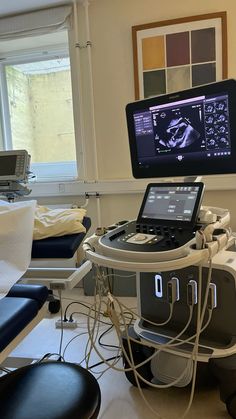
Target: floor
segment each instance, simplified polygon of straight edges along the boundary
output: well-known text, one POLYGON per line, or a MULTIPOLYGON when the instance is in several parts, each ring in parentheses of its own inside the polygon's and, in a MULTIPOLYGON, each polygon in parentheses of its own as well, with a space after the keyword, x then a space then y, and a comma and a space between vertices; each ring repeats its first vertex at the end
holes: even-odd
MULTIPOLYGON (((137 388, 131 385, 123 372, 119 372, 109 369, 102 374, 101 373, 108 368, 103 364, 93 369, 94 374, 98 378, 101 389, 102 397, 102 402, 99 419, 152 419, 156 418, 167 419, 180 419, 188 404, 189 398, 189 388, 172 388, 167 390, 163 390, 150 388, 143 390, 143 397, 137 388), (146 403, 150 404, 156 413, 152 412, 146 403)), ((61 330, 55 328, 55 321, 59 319, 59 314, 53 314, 48 313, 47 316, 22 342, 13 353, 14 356, 24 356, 41 358, 45 353, 58 353, 60 349, 61 335, 61 330)), ((83 360, 88 336, 87 333, 87 317, 80 312, 88 313, 88 308, 77 304, 72 304, 68 309, 67 313, 77 312, 74 316, 78 323, 78 328, 71 330, 65 329, 63 333, 62 350, 66 361, 84 364, 83 360)), ((225 419, 229 418, 224 404, 220 401, 218 389, 214 386, 207 388, 200 386, 196 391, 191 409, 186 417, 190 419, 225 419)), ((77 301, 82 302, 89 306, 92 301, 92 297, 87 297, 83 295, 82 290, 79 289, 65 295, 63 299, 63 309, 73 301, 77 301)), ((111 332, 103 337, 103 343, 117 345, 117 339, 113 332, 111 332)), ((116 355, 116 349, 112 348, 99 348, 104 357, 109 358, 116 355)), ((134 308, 136 304, 136 298, 126 298, 120 299, 128 306, 134 308)), ((88 365, 92 365, 100 361, 99 357, 93 351, 88 365)), ((99 335, 109 327, 102 324, 99 335)), ((104 317, 104 322, 109 321, 104 317)), ((121 361, 118 365, 122 368, 121 361)))

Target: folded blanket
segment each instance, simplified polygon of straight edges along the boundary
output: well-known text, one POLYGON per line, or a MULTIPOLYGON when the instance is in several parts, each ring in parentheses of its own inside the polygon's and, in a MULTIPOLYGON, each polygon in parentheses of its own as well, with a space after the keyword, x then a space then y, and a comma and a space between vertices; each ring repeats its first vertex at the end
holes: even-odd
POLYGON ((82 223, 84 217, 86 213, 86 210, 82 208, 62 209, 52 209, 42 206, 36 206, 34 226, 33 237, 34 240, 38 240, 43 239, 49 237, 54 237, 80 233, 82 232, 86 232, 86 230, 82 223))

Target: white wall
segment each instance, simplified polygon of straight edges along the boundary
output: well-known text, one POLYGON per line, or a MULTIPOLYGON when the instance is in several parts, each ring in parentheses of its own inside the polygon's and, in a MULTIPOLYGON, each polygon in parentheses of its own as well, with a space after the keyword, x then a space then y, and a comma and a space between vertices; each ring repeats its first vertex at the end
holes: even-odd
POLYGON ((219 0, 210 0, 193 2, 188 0, 139 0, 93 0, 89 8, 92 46, 93 73, 95 102, 96 130, 97 134, 99 171, 100 178, 126 178, 130 176, 130 165, 125 115, 125 107, 128 102, 134 100, 133 65, 131 27, 138 24, 214 12, 226 10, 228 15, 229 77, 236 77, 236 62, 235 49, 236 31, 235 27, 236 7, 236 0, 227 0, 223 2, 219 0))
MULTIPOLYGON (((93 84, 94 92, 97 151, 99 179, 124 179, 132 177, 131 170, 125 114, 125 107, 127 103, 134 100, 133 63, 131 27, 139 24, 221 11, 227 11, 228 33, 228 51, 229 77, 236 77, 236 57, 235 53, 236 31, 235 23, 236 11, 236 0, 227 0, 223 3, 219 0, 201 0, 194 2, 187 0, 170 1, 162 0, 92 0, 89 7, 89 17, 92 47, 93 84)), ((110 224, 119 219, 136 217, 141 200, 141 195, 101 196, 102 224, 110 224)), ((204 204, 217 205, 227 207, 231 210, 232 226, 236 229, 236 213, 234 216, 234 209, 236 205, 236 191, 210 191, 205 194, 204 204)), ((79 12, 83 17, 83 9, 81 5, 79 12)))

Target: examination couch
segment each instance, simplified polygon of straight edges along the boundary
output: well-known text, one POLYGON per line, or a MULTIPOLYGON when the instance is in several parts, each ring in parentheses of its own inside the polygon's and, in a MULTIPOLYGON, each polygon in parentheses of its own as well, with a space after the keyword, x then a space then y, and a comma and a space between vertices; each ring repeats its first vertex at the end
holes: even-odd
POLYGON ((86 234, 91 226, 91 219, 85 216, 82 223, 86 229, 86 233, 71 234, 63 236, 57 237, 51 237, 40 240, 34 240, 32 247, 32 255, 31 255, 33 259, 64 258, 68 259, 73 257, 75 252, 79 247, 86 234))
POLYGON ((60 301, 53 296, 52 290, 55 290, 54 283, 61 283, 62 287, 61 289, 71 289, 75 287, 91 268, 91 264, 89 261, 85 261, 82 265, 76 268, 62 268, 63 265, 67 266, 67 262, 72 258, 84 239, 91 226, 91 219, 86 216, 83 219, 82 223, 86 231, 84 232, 56 237, 50 237, 39 240, 33 240, 31 256, 33 264, 28 270, 23 277, 23 281, 30 283, 39 283, 47 286, 50 289, 48 298, 49 304, 48 306, 51 313, 57 313, 60 308, 60 301), (42 261, 50 264, 53 260, 54 266, 58 265, 62 267, 54 268, 41 267, 42 261))
POLYGON ((44 304, 48 297, 48 289, 44 286, 40 285, 16 284, 11 287, 11 288, 7 295, 0 299, 0 365, 8 355, 39 321, 43 319, 45 312, 44 304))
MULTIPOLYGON (((99 386, 96 380, 90 372, 81 367, 71 363, 65 362, 48 361, 41 363, 34 363, 17 369, 0 377, 0 417, 6 419, 78 419, 93 419, 97 418, 100 408, 101 395, 99 386)), ((6 296, 0 299, 0 365, 7 356, 43 317, 44 304, 48 296, 47 286, 30 284, 15 284, 10 290, 6 296)))

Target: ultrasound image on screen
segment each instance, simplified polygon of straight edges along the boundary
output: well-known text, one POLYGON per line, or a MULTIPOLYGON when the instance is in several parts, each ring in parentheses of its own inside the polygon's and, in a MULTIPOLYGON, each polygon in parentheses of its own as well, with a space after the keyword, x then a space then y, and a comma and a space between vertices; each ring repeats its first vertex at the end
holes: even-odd
POLYGON ((182 118, 176 119, 172 119, 166 131, 170 136, 170 138, 167 142, 166 145, 170 147, 171 148, 182 148, 187 147, 195 142, 200 136, 200 135, 199 131, 195 130, 192 125, 191 125, 187 119, 180 117, 182 118))
POLYGON ((134 116, 134 121, 136 138, 136 142, 139 164, 144 165, 155 164, 155 158, 167 158, 167 156, 176 156, 180 162, 184 157, 191 158, 203 156, 209 158, 220 155, 225 156, 230 155, 231 148, 229 126, 228 101, 227 97, 223 96, 208 98, 202 97, 190 99, 185 101, 174 102, 167 105, 161 105, 137 112, 134 116))
POLYGON ((153 113, 154 139, 157 153, 160 153, 164 151, 169 153, 174 151, 174 154, 177 150, 186 151, 194 151, 201 150, 201 148, 205 146, 203 112, 202 105, 191 107, 187 106, 174 109, 167 109, 158 111, 153 113))

